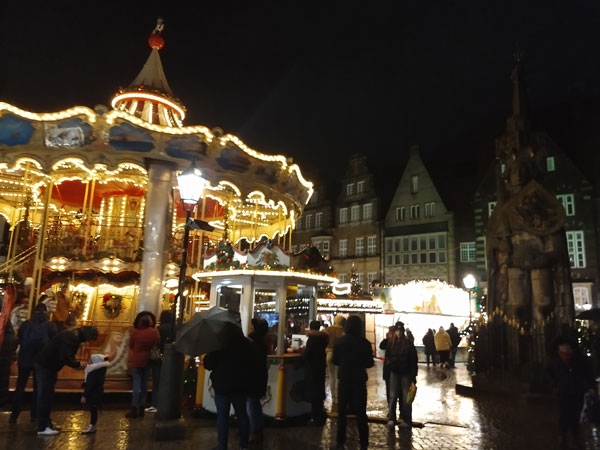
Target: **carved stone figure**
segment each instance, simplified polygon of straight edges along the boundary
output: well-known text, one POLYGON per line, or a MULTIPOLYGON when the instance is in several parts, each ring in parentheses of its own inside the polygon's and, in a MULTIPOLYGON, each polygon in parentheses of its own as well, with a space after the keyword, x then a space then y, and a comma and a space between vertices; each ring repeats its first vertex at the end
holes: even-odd
POLYGON ((515 58, 516 63, 511 77, 513 81, 513 115, 508 119, 506 132, 496 142, 496 155, 498 162, 497 203, 489 220, 486 237, 486 249, 489 267, 488 312, 496 311, 497 318, 512 325, 501 333, 496 330, 494 339, 504 341, 500 347, 505 349, 506 354, 491 356, 504 368, 515 368, 529 362, 540 365, 544 362, 548 340, 561 326, 572 322, 574 314, 567 245, 564 228, 565 212, 561 203, 542 181, 545 169, 547 138, 544 133, 532 131, 524 113, 524 88, 521 71, 521 53, 516 53, 515 58), (527 332, 531 332, 531 340, 521 338, 527 332))

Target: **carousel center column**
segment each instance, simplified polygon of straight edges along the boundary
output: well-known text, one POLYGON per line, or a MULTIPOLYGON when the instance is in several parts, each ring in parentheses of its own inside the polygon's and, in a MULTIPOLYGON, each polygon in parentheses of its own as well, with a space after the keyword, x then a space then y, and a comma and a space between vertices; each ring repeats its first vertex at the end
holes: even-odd
POLYGON ((140 279, 140 293, 137 305, 138 312, 146 310, 158 315, 160 306, 165 263, 165 253, 167 238, 169 234, 168 213, 171 190, 171 166, 163 162, 151 161, 149 165, 144 220, 144 239, 143 244, 144 248, 140 279))

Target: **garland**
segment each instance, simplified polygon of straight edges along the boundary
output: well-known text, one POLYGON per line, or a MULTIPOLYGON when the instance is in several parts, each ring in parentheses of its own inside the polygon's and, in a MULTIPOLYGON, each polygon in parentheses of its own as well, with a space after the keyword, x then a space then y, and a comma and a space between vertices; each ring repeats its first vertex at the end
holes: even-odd
POLYGON ((102 302, 102 306, 105 316, 110 319, 113 319, 119 316, 119 315, 125 308, 123 301, 123 296, 116 294, 112 294, 108 293, 103 296, 102 302))

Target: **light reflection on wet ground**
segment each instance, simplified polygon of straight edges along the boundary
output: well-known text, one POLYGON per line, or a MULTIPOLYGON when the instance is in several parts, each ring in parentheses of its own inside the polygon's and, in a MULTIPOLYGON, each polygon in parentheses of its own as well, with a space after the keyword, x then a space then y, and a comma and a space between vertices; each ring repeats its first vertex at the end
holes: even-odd
MULTIPOLYGON (((463 365, 453 371, 419 365, 418 391, 413 410, 414 420, 424 423, 424 427, 411 430, 388 429, 385 423, 385 386, 381 378, 381 363, 370 371, 368 410, 372 419, 370 423, 370 448, 385 449, 391 448, 412 449, 524 449, 528 450, 557 448, 555 413, 554 406, 548 403, 537 405, 521 404, 506 398, 473 399, 456 395, 454 388, 456 381, 468 382, 469 378, 463 365)), ((89 414, 76 404, 70 412, 64 403, 61 410, 53 413, 53 421, 64 428, 58 437, 38 438, 35 433, 35 426, 29 422, 28 415, 24 413, 16 426, 8 426, 8 413, 0 413, 0 449, 92 450, 108 450, 143 449, 160 450, 173 449, 192 450, 213 449, 216 444, 215 420, 187 418, 188 436, 186 440, 178 442, 155 442, 152 437, 154 420, 151 414, 142 419, 127 420, 123 416, 128 405, 122 405, 123 410, 117 410, 115 405, 108 405, 100 415, 98 431, 95 435, 83 436, 79 432, 87 426, 89 414)), ((303 426, 270 428, 266 430, 266 441, 262 449, 303 450, 327 448, 335 444, 336 420, 331 418, 323 429, 303 426)), ((600 448, 600 434, 595 430, 586 429, 587 449, 600 448)), ((352 422, 348 430, 348 449, 357 448, 358 435, 352 422)), ((230 448, 236 448, 237 433, 233 430, 230 439, 230 448)))

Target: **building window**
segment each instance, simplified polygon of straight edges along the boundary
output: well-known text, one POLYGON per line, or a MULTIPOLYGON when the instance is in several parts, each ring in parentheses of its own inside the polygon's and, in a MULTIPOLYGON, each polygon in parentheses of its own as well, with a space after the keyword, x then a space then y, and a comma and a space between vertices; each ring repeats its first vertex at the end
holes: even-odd
POLYGON ((300 218, 299 217, 296 221, 296 230, 300 230, 302 229, 301 224, 302 226, 302 219, 300 218))
POLYGON ((418 219, 420 216, 420 205, 416 204, 418 205, 411 205, 410 208, 410 218, 413 219, 418 219))
POLYGON ((314 190, 310 200, 311 205, 312 204, 316 204, 318 201, 318 194, 316 190, 314 190))
POLYGON ((363 220, 371 220, 372 218, 372 203, 368 203, 363 205, 363 220))
POLYGON ((327 259, 330 255, 330 248, 329 241, 325 241, 321 244, 323 244, 322 252, 322 256, 327 259))
MULTIPOLYGON (((399 237, 395 238, 386 238, 385 242, 386 250, 386 265, 393 265, 424 264, 438 264, 446 262, 446 233, 434 233, 432 234, 425 234, 399 237)), ((371 248, 376 252, 376 236, 372 236, 368 238, 368 252, 371 248)))
POLYGON ((346 224, 348 221, 348 209, 346 208, 341 208, 340 210, 339 223, 342 224, 346 224))
POLYGON ((431 202, 429 203, 425 203, 425 217, 434 217, 435 215, 435 202, 431 202))
POLYGON ((365 181, 358 181, 356 187, 357 185, 357 194, 361 194, 365 192, 365 181))
POLYGON ((360 237, 362 238, 356 238, 355 241, 355 254, 360 257, 364 255, 364 238, 360 237))
POLYGON ((369 236, 368 239, 367 254, 370 256, 372 256, 376 254, 376 236, 369 236))
POLYGON ((549 172, 551 172, 555 171, 555 158, 553 157, 548 157, 546 158, 547 170, 549 172))
POLYGON ((309 230, 312 228, 312 218, 313 218, 312 214, 310 214, 306 216, 306 221, 305 226, 306 224, 306 229, 309 230))
POLYGON ((501 173, 504 174, 506 167, 506 166, 503 162, 501 165, 501 173))
POLYGON ((576 311, 588 310, 592 307, 591 303, 590 292, 589 288, 586 286, 577 286, 573 285, 573 292, 575 307, 576 311))
POLYGON ((574 194, 562 194, 556 196, 557 198, 562 204, 565 210, 567 216, 574 216, 575 214, 574 194))
POLYGON ((346 274, 344 273, 340 274, 338 274, 338 279, 340 283, 346 283, 346 274))
POLYGON ((472 242, 460 242, 460 262, 476 262, 476 245, 474 241, 472 242))
POLYGON ((351 222, 355 222, 359 221, 360 210, 360 206, 356 205, 351 207, 351 222))
POLYGON ((317 228, 317 229, 322 227, 322 223, 323 213, 321 212, 319 212, 315 214, 315 228, 317 228))
POLYGON ((369 272, 367 275, 369 288, 370 287, 373 285, 373 283, 377 278, 377 272, 369 272))
POLYGON ((348 183, 346 187, 346 190, 347 196, 351 196, 354 195, 354 183, 348 183))
POLYGON ((358 284, 362 289, 364 280, 364 275, 363 273, 359 273, 357 274, 358 278, 358 284))
POLYGON ((393 255, 387 255, 386 258, 386 265, 391 266, 389 265, 393 265, 393 255))
POLYGON ((419 190, 419 176, 417 175, 413 175, 411 178, 411 193, 417 193, 419 190))
POLYGON ((398 207, 400 208, 396 208, 396 220, 399 221, 404 221, 406 218, 406 208, 404 207, 398 207))
POLYGON ((339 256, 342 257, 346 257, 348 248, 347 247, 347 239, 343 239, 339 241, 339 256))
POLYGON ((495 202, 489 202, 488 205, 488 217, 490 217, 492 215, 493 211, 495 208, 497 202, 493 201, 495 202))
POLYGON ((585 251, 584 240, 584 235, 583 231, 567 231, 566 234, 568 247, 568 251, 571 265, 571 267, 576 268, 582 268, 586 267, 585 251))

